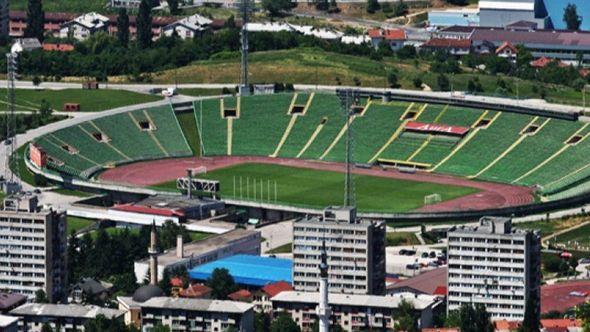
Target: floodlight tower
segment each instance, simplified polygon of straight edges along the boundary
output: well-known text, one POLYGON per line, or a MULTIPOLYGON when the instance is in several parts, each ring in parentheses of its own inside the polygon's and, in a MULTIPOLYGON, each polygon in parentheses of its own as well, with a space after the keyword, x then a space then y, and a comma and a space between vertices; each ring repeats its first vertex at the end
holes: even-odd
POLYGON ((251 0, 241 0, 240 9, 241 9, 242 17, 241 42, 241 76, 239 90, 239 94, 242 96, 247 96, 250 92, 249 88, 248 75, 248 61, 249 43, 247 25, 248 27, 249 16, 251 9, 250 5, 251 0))
POLYGON ((339 95, 341 103, 341 106, 344 112, 346 124, 346 153, 345 160, 346 166, 345 181, 344 206, 349 207, 353 207, 356 205, 355 196, 355 189, 354 178, 352 172, 352 167, 354 151, 354 137, 352 131, 352 121, 355 115, 353 108, 354 101, 358 98, 358 91, 348 89, 346 90, 339 91, 339 95))
POLYGON ((8 108, 5 114, 5 136, 6 156, 5 160, 4 191, 8 194, 12 194, 21 190, 18 162, 18 157, 16 154, 17 141, 15 106, 15 82, 17 74, 17 65, 18 53, 6 53, 7 65, 7 90, 8 108), (11 171, 10 166, 13 165, 14 171, 11 171))

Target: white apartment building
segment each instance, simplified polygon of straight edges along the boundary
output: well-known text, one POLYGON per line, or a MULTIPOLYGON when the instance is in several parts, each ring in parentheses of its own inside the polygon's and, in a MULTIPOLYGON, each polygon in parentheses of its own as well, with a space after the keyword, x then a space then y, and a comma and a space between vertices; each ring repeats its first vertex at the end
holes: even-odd
POLYGON ((371 221, 356 218, 356 209, 352 207, 330 207, 325 210, 322 217, 303 218, 293 223, 293 286, 297 291, 314 292, 319 291, 319 267, 321 259, 320 253, 323 241, 326 242, 329 270, 329 292, 336 293, 383 295, 385 291, 385 223, 381 221, 371 221))
POLYGON ((199 299, 160 297, 154 297, 143 302, 139 302, 130 297, 118 297, 119 309, 125 311, 125 324, 134 325, 142 331, 148 332, 159 324, 169 327, 173 331, 225 331, 233 327, 235 331, 248 332, 254 332, 254 305, 241 302, 199 299))
POLYGON ((30 298, 34 298, 36 291, 40 289, 45 291, 50 301, 54 302, 64 299, 66 295, 66 278, 67 274, 66 265, 66 214, 60 212, 39 209, 37 205, 37 197, 28 195, 6 197, 4 204, 4 210, 0 211, 0 289, 25 295, 30 298))
POLYGON ((463 304, 483 304, 493 319, 522 320, 528 300, 533 299, 537 306, 534 310, 539 314, 540 297, 540 235, 536 232, 513 229, 511 219, 484 217, 476 227, 461 226, 452 228, 448 233, 448 310, 456 310, 463 304))
POLYGON ((91 12, 78 17, 73 20, 66 23, 61 26, 59 36, 61 38, 68 38, 70 37, 79 40, 85 40, 93 34, 99 31, 107 32, 109 24, 109 18, 95 12, 91 12))
POLYGON ((85 331, 84 325, 87 321, 95 318, 99 315, 105 316, 108 319, 123 319, 124 312, 119 310, 104 308, 91 305, 87 306, 75 304, 50 304, 28 303, 10 311, 10 315, 14 316, 19 318, 18 325, 20 331, 33 332, 41 332, 44 324, 49 324, 53 331, 59 332, 80 331, 85 331))
MULTIPOLYGON (((330 321, 332 325, 339 325, 343 330, 348 332, 369 330, 382 331, 394 329, 400 304, 405 301, 413 306, 420 328, 432 327, 434 317, 443 309, 442 300, 434 296, 428 295, 416 295, 412 293, 398 293, 392 296, 359 295, 347 294, 338 294, 330 293, 328 297, 331 314, 330 321)), ((283 291, 271 299, 273 308, 273 312, 275 316, 282 312, 288 313, 304 332, 313 331, 314 324, 317 319, 316 307, 320 298, 320 294, 316 292, 311 293, 291 291, 283 291)))

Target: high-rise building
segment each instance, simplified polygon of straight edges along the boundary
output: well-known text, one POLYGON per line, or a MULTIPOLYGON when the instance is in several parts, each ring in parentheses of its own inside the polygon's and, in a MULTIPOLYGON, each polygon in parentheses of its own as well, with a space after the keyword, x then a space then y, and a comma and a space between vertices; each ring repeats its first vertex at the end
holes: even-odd
POLYGON ((322 242, 325 241, 329 268, 329 292, 337 293, 383 295, 385 291, 385 223, 381 221, 366 220, 357 218, 355 207, 328 207, 322 217, 306 217, 294 222, 293 229, 293 286, 297 291, 318 292, 320 288, 320 271, 322 242))
POLYGON ((4 201, 4 208, 0 213, 0 289, 25 295, 30 298, 34 297, 37 290, 44 290, 50 302, 56 302, 64 299, 66 294, 66 247, 67 243, 66 234, 66 213, 49 210, 43 210, 38 207, 36 196, 21 194, 8 197, 4 201))
POLYGON ((0 36, 7 38, 9 37, 9 24, 10 20, 9 15, 9 0, 0 0, 0 36))
POLYGON ((448 233, 448 310, 456 310, 463 304, 483 304, 493 319, 524 320, 526 305, 534 306, 533 311, 538 316, 540 303, 540 235, 536 232, 513 229, 511 219, 484 217, 476 227, 461 226, 452 228, 448 233))

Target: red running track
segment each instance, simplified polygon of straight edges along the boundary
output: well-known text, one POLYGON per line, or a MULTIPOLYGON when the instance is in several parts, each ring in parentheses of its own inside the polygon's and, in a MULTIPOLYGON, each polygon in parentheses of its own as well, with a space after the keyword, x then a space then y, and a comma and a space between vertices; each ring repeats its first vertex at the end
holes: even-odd
MULTIPOLYGON (((345 168, 343 163, 311 161, 292 159, 261 157, 247 157, 226 156, 222 157, 167 159, 141 162, 125 165, 107 170, 98 176, 101 181, 138 186, 148 186, 170 181, 186 175, 186 169, 204 166, 210 171, 242 163, 262 163, 331 171, 344 172, 345 168)), ((395 170, 384 170, 375 167, 370 169, 354 168, 353 172, 357 174, 416 181, 469 187, 479 189, 478 193, 423 207, 416 211, 433 212, 479 210, 528 204, 534 202, 533 189, 526 187, 495 183, 469 180, 464 178, 423 172, 418 172, 414 174, 403 173, 395 170)))

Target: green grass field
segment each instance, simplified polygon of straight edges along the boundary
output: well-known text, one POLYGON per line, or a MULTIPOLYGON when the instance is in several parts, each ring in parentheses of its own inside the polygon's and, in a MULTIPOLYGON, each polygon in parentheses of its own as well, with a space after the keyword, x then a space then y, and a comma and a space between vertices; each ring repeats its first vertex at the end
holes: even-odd
POLYGON ((415 234, 410 232, 390 232, 386 234, 386 238, 387 246, 408 246, 419 245, 420 243, 417 238, 415 234))
POLYGON ((590 249, 590 224, 589 224, 570 231, 562 234, 549 241, 552 243, 565 244, 569 248, 583 250, 583 249, 588 250, 590 249))
MULTIPOLYGON (((27 111, 38 110, 42 100, 46 100, 50 104, 51 108, 57 111, 62 111, 64 103, 80 103, 82 112, 93 112, 111 109, 124 106, 157 101, 163 98, 159 96, 143 94, 128 91, 118 90, 89 90, 75 89, 53 90, 41 90, 19 89, 16 92, 16 98, 17 110, 22 111, 27 111)), ((6 89, 0 89, 0 111, 6 111, 6 89)))
MULTIPOLYGON (((47 12, 68 12, 81 13, 93 11, 97 11, 103 13, 105 12, 107 1, 101 0, 77 0, 79 1, 71 0, 43 0, 43 9, 47 12)), ((10 5, 10 10, 18 10, 22 11, 26 10, 28 2, 27 0, 11 0, 10 5)))
MULTIPOLYGON (((344 175, 338 172, 324 171, 265 164, 247 163, 213 171, 199 177, 203 178, 220 180, 222 197, 233 197, 240 198, 239 181, 242 177, 242 199, 275 202, 274 186, 276 180, 277 192, 276 202, 308 207, 321 208, 331 205, 341 205, 343 201, 344 175), (234 177, 237 185, 234 192, 234 177), (254 190, 254 181, 256 181, 256 194, 254 190)), ((424 196, 434 193, 440 193, 443 200, 449 200, 477 192, 474 188, 452 186, 360 175, 356 175, 355 180, 355 185, 358 209, 362 211, 401 212, 413 210, 423 206, 424 196)), ((166 182, 155 187, 160 189, 175 190, 175 182, 166 182)))
POLYGON ((73 231, 74 233, 91 225, 97 221, 95 220, 89 219, 71 216, 67 216, 67 234, 70 235, 73 231))

